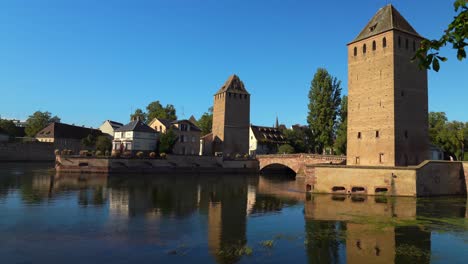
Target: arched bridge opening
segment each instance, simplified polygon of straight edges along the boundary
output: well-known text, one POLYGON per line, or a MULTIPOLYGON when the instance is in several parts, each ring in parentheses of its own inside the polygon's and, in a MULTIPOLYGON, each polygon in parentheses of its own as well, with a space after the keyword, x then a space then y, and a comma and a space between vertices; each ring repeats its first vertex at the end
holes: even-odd
POLYGON ((275 175, 280 176, 295 177, 297 173, 295 170, 287 165, 278 163, 271 163, 273 164, 268 164, 261 168, 260 169, 260 174, 265 175, 275 175))

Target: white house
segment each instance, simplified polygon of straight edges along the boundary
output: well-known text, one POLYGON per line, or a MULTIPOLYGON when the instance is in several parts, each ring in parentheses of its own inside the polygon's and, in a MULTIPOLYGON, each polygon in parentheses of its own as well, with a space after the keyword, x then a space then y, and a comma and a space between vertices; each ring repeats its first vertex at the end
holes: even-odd
POLYGON ((114 133, 113 145, 112 152, 122 152, 129 151, 133 153, 140 151, 149 152, 156 151, 157 142, 158 136, 158 132, 148 126, 139 120, 134 120, 128 124, 116 129, 114 133))
POLYGON ((280 145, 288 143, 285 137, 279 129, 274 127, 270 127, 250 125, 249 140, 249 152, 251 155, 262 154, 276 154, 280 145))
POLYGON ((103 122, 103 123, 99 128, 99 130, 103 133, 108 135, 113 138, 115 130, 123 126, 123 124, 121 123, 109 120, 107 120, 103 122))

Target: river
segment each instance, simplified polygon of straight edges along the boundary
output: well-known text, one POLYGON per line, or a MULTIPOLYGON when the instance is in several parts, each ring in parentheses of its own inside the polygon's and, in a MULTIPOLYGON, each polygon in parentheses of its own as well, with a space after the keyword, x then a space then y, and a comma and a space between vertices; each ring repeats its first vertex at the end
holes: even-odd
POLYGON ((308 195, 299 191, 303 189, 300 181, 290 177, 247 175, 111 175, 71 174, 57 175, 50 169, 54 164, 14 163, 0 163, 0 249, 1 263, 295 263, 466 263, 468 256, 468 206, 466 197, 414 198, 397 198, 354 196, 308 195))

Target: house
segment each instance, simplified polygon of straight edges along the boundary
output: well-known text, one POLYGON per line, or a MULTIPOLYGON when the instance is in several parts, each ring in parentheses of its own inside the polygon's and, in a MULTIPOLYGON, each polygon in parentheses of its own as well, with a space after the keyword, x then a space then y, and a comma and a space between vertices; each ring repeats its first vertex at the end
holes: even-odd
POLYGON ((9 139, 9 135, 6 131, 1 128, 0 129, 0 142, 7 142, 9 139))
POLYGON ((123 126, 123 124, 121 123, 109 120, 107 120, 103 122, 103 123, 99 128, 99 130, 103 133, 108 135, 113 138, 115 130, 123 126))
POLYGON ((288 143, 285 137, 279 129, 274 127, 270 127, 250 125, 249 150, 250 155, 263 154, 277 154, 279 146, 288 143))
POLYGON ((60 149, 70 149, 76 153, 81 150, 81 140, 89 135, 98 136, 102 134, 100 130, 72 125, 61 123, 55 122, 50 124, 46 127, 37 133, 35 137, 39 142, 43 142, 54 143, 55 148, 60 149))
POLYGON ((133 153, 140 151, 147 152, 151 152, 156 151, 158 135, 156 131, 138 119, 133 121, 126 125, 120 127, 116 129, 114 133, 114 137, 112 145, 112 151, 113 153, 129 151, 133 153))
POLYGON ((201 129, 196 126, 192 121, 188 120, 179 120, 173 121, 166 119, 158 118, 154 118, 149 124, 149 126, 158 132, 162 133, 166 133, 170 129, 174 132, 178 139, 172 149, 173 154, 186 155, 199 155, 200 149, 200 143, 201 129))

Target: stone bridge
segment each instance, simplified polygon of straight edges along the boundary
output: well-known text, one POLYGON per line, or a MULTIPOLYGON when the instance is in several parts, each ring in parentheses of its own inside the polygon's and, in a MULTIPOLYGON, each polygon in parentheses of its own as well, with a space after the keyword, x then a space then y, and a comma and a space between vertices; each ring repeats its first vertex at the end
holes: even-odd
POLYGON ((259 163, 259 169, 260 171, 267 167, 274 167, 280 165, 284 166, 289 168, 297 174, 295 175, 305 176, 306 165, 319 164, 345 164, 346 160, 346 156, 323 155, 313 154, 308 154, 303 153, 299 154, 284 154, 262 155, 258 155, 256 156, 259 163))

